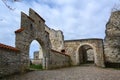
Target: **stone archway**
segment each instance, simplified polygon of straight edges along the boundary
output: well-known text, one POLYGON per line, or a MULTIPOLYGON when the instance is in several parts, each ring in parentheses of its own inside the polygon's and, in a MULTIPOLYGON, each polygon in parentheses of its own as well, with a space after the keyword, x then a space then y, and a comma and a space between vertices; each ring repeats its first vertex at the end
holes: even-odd
POLYGON ((86 51, 89 49, 92 49, 93 50, 94 64, 96 64, 96 55, 95 57, 96 53, 96 49, 92 44, 86 43, 81 44, 77 49, 76 56, 77 65, 78 64, 79 65, 83 63, 87 63, 87 58, 88 60, 87 53, 86 51))
POLYGON ((34 40, 33 40, 30 45, 29 48, 29 58, 30 62, 29 66, 30 64, 30 69, 34 67, 31 66, 39 66, 42 70, 43 62, 43 58, 42 47, 40 43, 38 41, 34 40))
POLYGON ((17 47, 20 51, 20 55, 21 67, 21 71, 23 71, 23 72, 27 69, 29 69, 29 48, 32 41, 35 40, 41 45, 43 53, 43 69, 48 69, 49 67, 49 61, 50 55, 49 57, 50 50, 50 46, 49 33, 45 31, 45 23, 44 19, 43 19, 39 16, 38 15, 38 14, 31 9, 29 11, 29 15, 28 17, 25 13, 21 13, 21 28, 15 31, 16 35, 16 49, 17 47))
POLYGON ((91 46, 87 45, 84 45, 80 47, 79 50, 79 55, 78 53, 79 57, 79 64, 93 63, 94 63, 94 50, 91 46))
MULTIPOLYGON (((92 49, 93 50, 94 56, 93 57, 94 57, 94 63, 96 66, 99 66, 99 67, 104 67, 104 61, 103 58, 104 57, 102 53, 100 53, 97 50, 97 48, 93 44, 90 44, 90 43, 83 43, 78 46, 77 50, 76 50, 77 52, 76 52, 76 63, 77 63, 77 65, 80 65, 81 63, 83 63, 87 61, 87 58, 83 59, 84 58, 81 50, 84 50, 82 49, 83 47, 88 46, 88 49, 92 49), (81 53, 80 53, 81 52, 81 53), (81 58, 81 59, 80 59, 81 58)), ((85 49, 84 49, 85 50, 85 49)))

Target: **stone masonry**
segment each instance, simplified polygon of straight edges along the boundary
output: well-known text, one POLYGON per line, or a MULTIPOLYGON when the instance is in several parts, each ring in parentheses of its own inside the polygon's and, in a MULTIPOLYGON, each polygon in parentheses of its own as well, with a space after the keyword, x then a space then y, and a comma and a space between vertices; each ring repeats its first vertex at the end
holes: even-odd
MULTIPOLYGON (((21 54, 21 67, 23 71, 29 68, 29 48, 30 44, 33 40, 37 40, 41 46, 43 54, 43 68, 45 69, 49 69, 54 67, 51 67, 53 64, 54 63, 50 64, 50 61, 52 61, 53 63, 56 58, 54 59, 50 59, 53 58, 52 56, 56 55, 51 53, 54 53, 50 50, 54 48, 50 47, 55 44, 52 44, 50 38, 51 40, 50 36, 51 37, 49 33, 49 32, 46 31, 46 27, 45 20, 37 14, 34 10, 30 9, 29 12, 29 16, 28 16, 24 13, 21 14, 21 29, 23 29, 20 33, 18 29, 16 32, 16 46, 19 50, 20 48, 21 54)), ((54 66, 55 64, 56 65, 55 67, 60 67, 56 64, 59 63, 61 62, 59 60, 57 63, 55 62, 54 66)), ((68 57, 70 56, 68 56, 67 55, 65 60, 68 60, 67 56, 68 57)), ((63 54, 60 54, 62 59, 63 55, 62 57, 63 54)), ((56 49, 53 50, 57 51, 56 49)), ((59 48, 58 46, 57 48, 59 48)), ((62 65, 64 65, 63 63, 62 65)))
MULTIPOLYGON (((94 64, 98 66, 102 67, 106 66, 104 65, 104 61, 103 46, 103 40, 101 39, 96 39, 92 38, 94 39, 87 39, 73 40, 65 40, 65 48, 66 54, 70 55, 71 59, 71 64, 74 65, 80 65, 81 63, 80 56, 82 59, 82 52, 79 52, 82 50, 80 50, 82 46, 87 46, 85 45, 90 46, 90 49, 93 49, 94 55, 94 64)), ((83 54, 85 54, 84 52, 83 54)))
POLYGON ((43 54, 40 54, 40 51, 36 51, 33 53, 34 55, 33 59, 30 59, 32 64, 36 64, 37 65, 42 64, 43 58, 43 54))
POLYGON ((55 30, 50 28, 46 26, 45 29, 49 34, 49 36, 51 44, 51 48, 57 51, 62 52, 60 51, 64 49, 64 37, 63 32, 59 30, 55 30))
POLYGON ((10 46, 6 46, 6 45, 0 43, 0 77, 4 76, 5 75, 9 75, 15 73, 20 72, 20 57, 19 59, 20 55, 19 50, 15 48, 10 46))
POLYGON ((34 59, 39 59, 39 51, 35 51, 34 54, 34 59))
POLYGON ((120 11, 114 11, 116 12, 112 12, 109 20, 107 24, 106 25, 106 31, 105 44, 104 43, 105 47, 105 58, 106 62, 116 63, 120 63, 120 11))

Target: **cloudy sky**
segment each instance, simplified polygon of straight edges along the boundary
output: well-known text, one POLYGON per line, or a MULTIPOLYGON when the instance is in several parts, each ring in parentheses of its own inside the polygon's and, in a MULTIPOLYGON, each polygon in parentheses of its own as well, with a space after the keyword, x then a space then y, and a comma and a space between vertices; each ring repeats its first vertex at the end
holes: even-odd
POLYGON ((0 43, 2 43, 8 45, 15 46, 15 36, 14 31, 20 28, 20 12, 22 11, 28 14, 29 7, 35 10, 38 13, 46 20, 46 24, 50 27, 58 30, 58 29, 62 30, 64 34, 64 38, 67 40, 68 39, 72 39, 91 38, 103 38, 104 40, 105 34, 105 25, 107 22, 110 16, 112 8, 115 6, 113 5, 120 3, 120 1, 118 0, 20 0, 20 2, 12 2, 12 0, 7 0, 7 4, 12 8, 15 10, 12 10, 8 9, 4 3, 0 0, 0 39, 0 43))

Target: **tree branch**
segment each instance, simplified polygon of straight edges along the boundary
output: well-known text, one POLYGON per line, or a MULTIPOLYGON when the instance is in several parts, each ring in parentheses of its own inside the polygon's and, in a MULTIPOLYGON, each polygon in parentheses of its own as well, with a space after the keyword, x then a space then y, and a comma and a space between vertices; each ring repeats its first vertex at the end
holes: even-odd
MULTIPOLYGON (((14 8, 13 8, 7 4, 7 0, 2 0, 2 1, 8 9, 12 10, 12 11, 16 9, 14 8)), ((12 1, 16 1, 18 0, 14 0, 12 1)))

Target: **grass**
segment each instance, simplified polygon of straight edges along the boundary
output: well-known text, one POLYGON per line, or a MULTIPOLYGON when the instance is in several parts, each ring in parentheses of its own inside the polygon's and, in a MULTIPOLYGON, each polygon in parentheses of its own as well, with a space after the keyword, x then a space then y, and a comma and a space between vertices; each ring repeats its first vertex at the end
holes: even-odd
POLYGON ((32 64, 30 65, 30 69, 38 70, 42 70, 43 68, 41 64, 38 65, 32 64))

